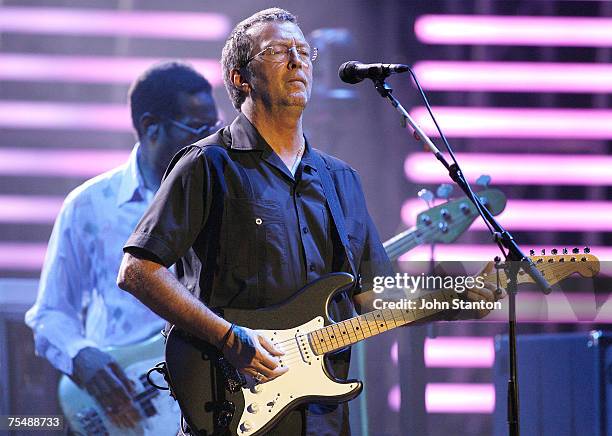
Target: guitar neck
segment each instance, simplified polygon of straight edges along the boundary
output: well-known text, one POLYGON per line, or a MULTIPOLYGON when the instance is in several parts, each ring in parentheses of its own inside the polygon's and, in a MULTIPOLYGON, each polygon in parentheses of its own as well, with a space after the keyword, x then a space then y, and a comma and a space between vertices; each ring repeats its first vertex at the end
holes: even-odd
POLYGON ((444 301, 450 303, 458 295, 452 290, 446 290, 432 293, 417 299, 407 301, 414 301, 415 308, 389 309, 380 309, 333 324, 314 331, 308 334, 309 341, 315 354, 320 355, 344 348, 365 339, 428 317, 447 309, 441 308, 442 304, 436 304, 434 308, 420 309, 422 302, 444 301))
POLYGON ((412 227, 386 241, 383 246, 390 260, 393 261, 397 260, 402 254, 424 243, 428 242, 425 237, 421 233, 417 227, 412 227))

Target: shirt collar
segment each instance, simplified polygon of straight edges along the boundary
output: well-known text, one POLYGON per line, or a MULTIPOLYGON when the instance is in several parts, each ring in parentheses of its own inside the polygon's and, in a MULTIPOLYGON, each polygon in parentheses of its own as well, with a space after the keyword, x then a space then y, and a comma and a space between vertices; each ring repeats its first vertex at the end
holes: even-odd
POLYGON ((230 126, 231 142, 230 148, 236 150, 262 150, 271 149, 271 148, 253 125, 243 113, 240 113, 232 123, 230 126))
POLYGON ((128 161, 123 166, 122 175, 117 197, 117 206, 119 207, 126 203, 133 201, 144 201, 147 197, 147 190, 144 184, 144 180, 138 164, 138 158, 140 150, 140 144, 136 143, 130 154, 128 161))
MULTIPOLYGON (((232 123, 229 128, 231 137, 231 143, 230 148, 234 150, 248 151, 255 150, 263 151, 265 155, 264 158, 268 158, 271 153, 274 153, 271 147, 259 133, 255 127, 243 113, 240 113, 232 123)), ((312 156, 312 151, 308 141, 305 137, 306 145, 301 161, 306 165, 316 170, 312 156)))

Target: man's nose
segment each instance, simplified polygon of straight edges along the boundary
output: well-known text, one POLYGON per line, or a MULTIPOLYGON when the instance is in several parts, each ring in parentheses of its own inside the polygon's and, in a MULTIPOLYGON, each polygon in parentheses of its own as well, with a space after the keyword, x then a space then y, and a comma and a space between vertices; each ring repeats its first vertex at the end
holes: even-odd
POLYGON ((289 66, 291 69, 299 67, 300 69, 303 65, 303 61, 298 51, 296 46, 291 46, 293 47, 290 47, 288 52, 289 60, 289 66))

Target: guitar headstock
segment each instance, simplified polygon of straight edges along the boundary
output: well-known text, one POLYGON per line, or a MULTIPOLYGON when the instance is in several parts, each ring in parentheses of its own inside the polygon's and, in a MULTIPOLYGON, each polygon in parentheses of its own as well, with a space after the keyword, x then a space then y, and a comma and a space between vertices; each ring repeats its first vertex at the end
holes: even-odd
MULTIPOLYGON (((590 248, 585 248, 581 254, 579 248, 573 248, 570 253, 568 249, 563 249, 562 254, 558 254, 558 250, 555 249, 551 250, 552 255, 546 255, 543 249, 541 255, 535 255, 533 250, 530 251, 530 258, 543 275, 551 285, 560 282, 571 275, 576 273, 584 277, 594 277, 600 272, 600 264, 599 259, 594 255, 590 253, 590 248)), ((533 282, 530 276, 529 276, 521 270, 519 274, 519 283, 528 282, 533 282)))
MULTIPOLYGON (((420 213, 417 217, 416 227, 420 233, 419 237, 423 239, 423 242, 432 242, 450 243, 454 241, 477 219, 479 215, 473 203, 465 197, 451 200, 420 213)), ((487 189, 477 193, 484 205, 494 215, 500 214, 505 208, 507 199, 502 191, 495 189, 487 189)))
MULTIPOLYGON (((546 255, 543 249, 541 255, 533 255, 535 250, 531 250, 529 257, 551 286, 561 281, 574 274, 578 274, 587 278, 596 276, 600 270, 600 261, 595 255, 591 254, 589 249, 586 247, 582 253, 575 247, 570 254, 568 249, 563 249, 563 253, 559 255, 556 249, 551 250, 552 255, 546 255)), ((485 281, 492 283, 496 283, 496 272, 491 262, 484 270, 491 271, 485 275, 485 281)), ((518 272, 518 283, 534 283, 533 279, 522 269, 518 272)), ((507 278, 503 268, 500 272, 500 280, 502 284, 507 282, 507 278)))

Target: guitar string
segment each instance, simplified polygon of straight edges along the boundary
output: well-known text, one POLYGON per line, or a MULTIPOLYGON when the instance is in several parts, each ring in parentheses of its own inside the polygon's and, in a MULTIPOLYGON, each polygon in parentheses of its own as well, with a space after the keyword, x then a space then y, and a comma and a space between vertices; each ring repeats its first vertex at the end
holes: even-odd
MULTIPOLYGON (((542 268, 538 269, 545 274, 548 272, 557 272, 564 269, 568 269, 566 265, 570 265, 580 264, 586 261, 578 260, 574 262, 569 261, 567 262, 559 262, 559 261, 552 263, 547 262, 542 264, 542 268)), ((491 273, 482 275, 485 279, 489 278, 489 280, 484 280, 490 283, 495 283, 496 279, 496 273, 491 273)), ((296 339, 307 335, 308 334, 300 335, 275 343, 281 345, 288 342, 296 341, 296 339)), ((308 333, 311 333, 317 331, 326 330, 332 325, 336 325, 340 323, 334 323, 308 333)), ((355 319, 358 317, 354 317, 350 319, 355 319)), ((570 256, 569 255, 561 255, 564 256, 570 256)), ((297 347, 299 348, 299 344, 297 347)))
MULTIPOLYGON (((566 263, 556 262, 543 264, 541 270, 544 274, 547 272, 557 272, 564 269, 567 269, 567 265, 579 264, 585 261, 579 260, 573 262, 569 261, 566 263)), ((281 345, 291 341, 296 343, 291 345, 288 350, 285 350, 285 360, 290 359, 292 354, 301 353, 296 339, 306 335, 300 335, 300 336, 284 340, 277 343, 281 345)), ((309 333, 313 333, 316 331, 325 330, 329 331, 328 327, 339 324, 340 323, 337 323, 321 328, 309 333)), ((571 254, 565 254, 559 256, 571 256, 575 258, 579 257, 580 253, 573 253, 571 254)), ((496 274, 484 274, 485 278, 496 278, 496 274)), ((493 283, 493 280, 488 281, 493 283)), ((330 343, 335 342, 330 340, 330 343)), ((435 229, 431 229, 432 232, 435 229)), ((571 274, 577 271, 573 271, 571 274)), ((341 347, 346 345, 342 345, 341 347)))
MULTIPOLYGON (((320 330, 329 330, 330 326, 339 324, 340 323, 335 323, 302 335, 279 342, 276 344, 281 344, 289 342, 296 342, 286 350, 282 349, 286 353, 281 357, 282 363, 294 361, 297 356, 302 360, 302 355, 299 344, 297 343, 298 339, 306 336, 320 330)), ((545 274, 548 273, 557 273, 563 270, 568 270, 568 265, 571 266, 586 262, 581 260, 576 261, 545 263, 539 270, 545 274)), ((340 344, 338 340, 334 341, 330 339, 330 343, 335 347, 341 348, 347 346, 347 344, 340 344), (337 341, 337 344, 332 343, 337 341)), ((496 277, 496 274, 485 274, 484 277, 496 277)), ((368 328, 368 337, 372 336, 372 329, 368 328)), ((366 339, 366 336, 360 340, 355 332, 355 335, 358 343, 361 340, 366 339)), ((572 253, 573 257, 576 257, 577 253, 572 253)), ((578 271, 573 271, 569 274, 572 274, 578 271)), ((561 256, 570 256, 569 254, 561 256)), ((355 316, 351 319, 357 318, 355 316)), ((350 338, 350 332, 349 334, 349 340, 350 338)), ((388 329, 384 331, 391 330, 388 329)), ((380 333, 378 332, 374 334, 380 333)))
MULTIPOLYGON (((328 344, 331 344, 334 348, 326 352, 328 352, 349 346, 367 338, 410 323, 438 312, 438 310, 435 310, 430 313, 422 314, 415 316, 413 320, 407 321, 402 315, 401 319, 394 317, 390 320, 394 321, 395 325, 389 327, 389 320, 385 318, 383 313, 383 320, 386 324, 387 328, 382 331, 376 326, 378 325, 371 326, 372 321, 367 321, 367 332, 362 329, 362 336, 360 339, 358 333, 353 333, 355 340, 351 339, 351 333, 348 334, 349 344, 344 343, 340 343, 340 340, 330 340, 328 344), (376 328, 376 332, 375 333, 371 327, 376 328), (397 326, 398 322, 402 324, 398 325, 397 326)), ((294 352, 291 352, 284 354, 289 356, 284 359, 280 359, 284 362, 295 362, 297 356, 298 357, 303 360, 302 354, 298 355, 294 352)), ((324 329, 332 325, 330 325, 318 330, 324 329)), ((349 330, 345 328, 344 334, 349 330)), ((381 321, 375 321, 376 324, 381 321)), ((348 324, 352 326, 352 322, 348 324)))

